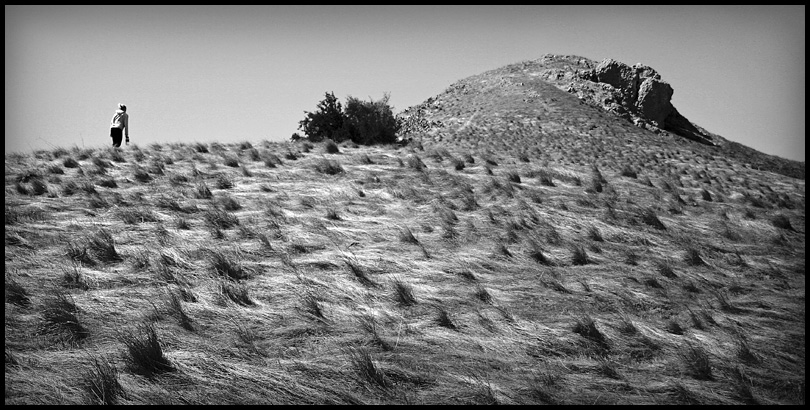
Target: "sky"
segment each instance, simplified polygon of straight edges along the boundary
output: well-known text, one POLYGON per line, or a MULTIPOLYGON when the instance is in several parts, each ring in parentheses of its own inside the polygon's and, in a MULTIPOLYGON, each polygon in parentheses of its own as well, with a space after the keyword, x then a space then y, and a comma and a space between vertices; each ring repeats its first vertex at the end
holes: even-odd
POLYGON ((438 94, 458 80, 513 63, 539 58, 546 53, 576 55, 599 61, 609 57, 628 64, 642 63, 655 69, 674 90, 672 103, 688 120, 722 137, 779 157, 805 161, 805 6, 531 6, 179 6, 133 5, 103 6, 5 5, 5 153, 43 149, 110 146, 109 123, 119 103, 127 104, 132 144, 254 141, 286 141, 298 128, 299 122, 331 91, 344 104, 347 97, 378 100, 387 94, 395 114, 438 94))

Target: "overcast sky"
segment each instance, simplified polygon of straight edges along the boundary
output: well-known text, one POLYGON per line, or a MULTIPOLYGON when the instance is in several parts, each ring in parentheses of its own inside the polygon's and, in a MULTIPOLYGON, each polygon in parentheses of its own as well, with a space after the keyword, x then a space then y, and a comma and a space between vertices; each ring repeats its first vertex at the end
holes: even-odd
POLYGON ((129 107, 132 142, 145 146, 154 142, 233 142, 289 139, 306 111, 313 111, 326 92, 333 92, 344 103, 347 96, 378 99, 388 92, 395 113, 438 94, 455 81, 516 62, 536 59, 547 53, 578 55, 598 61, 608 57, 629 64, 641 63, 652 67, 674 88, 673 105, 688 119, 709 131, 769 154, 805 161, 805 6, 202 6, 5 6, 5 152, 61 147, 110 145, 109 122, 120 101, 129 107))

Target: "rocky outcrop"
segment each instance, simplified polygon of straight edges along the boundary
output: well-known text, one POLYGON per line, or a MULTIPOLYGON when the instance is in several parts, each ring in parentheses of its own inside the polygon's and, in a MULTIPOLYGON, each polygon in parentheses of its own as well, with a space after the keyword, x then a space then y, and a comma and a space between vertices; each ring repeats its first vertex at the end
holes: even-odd
MULTIPOLYGON (((630 66, 612 59, 605 59, 593 69, 579 71, 579 79, 600 85, 602 89, 598 101, 590 101, 601 105, 605 109, 632 121, 637 125, 655 131, 665 130, 702 143, 713 144, 711 137, 701 132, 676 110, 671 101, 674 91, 668 83, 662 80, 660 74, 650 67, 640 64, 630 66)), ((578 88, 589 88, 589 84, 576 84, 572 82, 567 88, 568 92, 577 93, 578 88)), ((593 95, 592 91, 579 97, 586 98, 593 95)))

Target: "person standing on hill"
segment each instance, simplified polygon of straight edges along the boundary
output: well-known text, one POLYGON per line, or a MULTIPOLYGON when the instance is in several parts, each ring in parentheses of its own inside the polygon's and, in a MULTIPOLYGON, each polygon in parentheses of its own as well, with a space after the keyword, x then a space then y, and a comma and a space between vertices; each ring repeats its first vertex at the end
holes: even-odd
POLYGON ((129 133, 128 115, 126 112, 127 107, 123 104, 118 104, 118 108, 111 121, 111 130, 110 135, 112 139, 112 145, 115 147, 120 147, 122 140, 122 134, 126 134, 126 144, 128 145, 130 141, 128 133, 129 133))

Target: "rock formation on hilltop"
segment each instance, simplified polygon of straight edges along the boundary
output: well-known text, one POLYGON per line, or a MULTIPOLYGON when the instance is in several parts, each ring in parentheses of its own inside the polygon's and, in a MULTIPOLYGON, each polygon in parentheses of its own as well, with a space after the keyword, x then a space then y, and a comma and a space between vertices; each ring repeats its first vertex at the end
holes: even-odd
POLYGON ((678 112, 670 102, 674 91, 670 85, 662 80, 660 75, 651 67, 640 64, 631 66, 611 59, 605 59, 594 68, 576 73, 582 81, 569 83, 565 90, 584 99, 591 99, 590 104, 601 104, 604 109, 632 121, 638 126, 654 131, 665 130, 702 143, 713 145, 711 135, 700 130, 678 112), (594 100, 594 88, 601 88, 600 99, 594 100))
POLYGON ((640 64, 630 66, 608 58, 600 63, 579 56, 557 55, 547 54, 539 59, 510 65, 459 81, 446 90, 442 95, 429 99, 423 104, 410 108, 400 116, 405 123, 405 134, 411 131, 434 132, 442 129, 442 116, 434 115, 450 102, 458 99, 458 94, 465 95, 478 92, 491 92, 494 85, 500 85, 503 92, 518 98, 529 105, 538 99, 540 88, 536 83, 538 79, 577 97, 586 104, 600 108, 627 120, 639 127, 658 133, 666 131, 709 145, 715 145, 714 136, 693 124, 679 113, 671 103, 673 90, 653 68, 640 64), (515 87, 523 88, 522 96, 515 92, 515 87), (521 81, 528 78, 533 81, 521 81))
POLYGON ((441 93, 396 115, 402 126, 399 139, 414 139, 429 143, 476 140, 494 138, 501 142, 506 137, 515 141, 551 140, 565 138, 586 140, 593 137, 619 144, 617 137, 631 139, 637 144, 664 142, 684 147, 696 141, 694 149, 735 159, 756 169, 771 171, 804 180, 804 163, 765 154, 707 131, 681 115, 671 102, 673 90, 653 68, 641 64, 629 65, 610 59, 597 62, 580 56, 547 54, 538 59, 516 63, 462 79, 452 84, 441 93))

